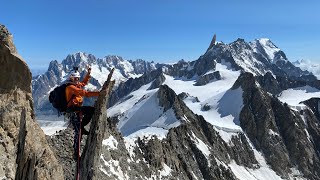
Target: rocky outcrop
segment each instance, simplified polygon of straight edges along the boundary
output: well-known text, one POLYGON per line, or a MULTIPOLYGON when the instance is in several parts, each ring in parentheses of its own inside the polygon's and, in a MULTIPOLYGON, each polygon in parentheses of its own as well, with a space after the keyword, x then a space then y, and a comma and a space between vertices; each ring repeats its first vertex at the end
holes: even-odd
POLYGON ((121 82, 118 86, 115 92, 114 90, 111 95, 109 100, 109 104, 110 106, 114 105, 117 101, 121 101, 121 98, 125 97, 127 95, 131 92, 138 89, 142 86, 151 82, 154 81, 149 88, 150 89, 152 89, 158 87, 163 82, 165 78, 161 69, 156 69, 158 70, 151 71, 150 73, 142 75, 141 77, 137 78, 131 78, 124 82, 121 82))
POLYGON ((173 65, 167 66, 166 67, 165 73, 174 77, 184 78, 185 79, 190 79, 199 76, 203 75, 208 72, 212 70, 215 70, 217 61, 215 61, 215 59, 211 57, 203 56, 201 56, 198 60, 190 62, 187 62, 183 60, 181 60, 177 63, 173 65))
MULTIPOLYGON (((305 120, 307 132, 311 135, 310 136, 309 138, 315 148, 315 149, 319 150, 320 148, 320 130, 319 106, 319 102, 320 104, 319 98, 313 98, 303 102, 310 108, 304 109, 302 114, 305 120)), ((320 176, 318 172, 320 172, 319 169, 319 161, 316 160, 319 159, 319 156, 308 160, 306 166, 307 171, 308 169, 308 174, 310 178, 318 177, 320 176), (314 175, 311 174, 316 174, 314 175)))
POLYGON ((132 65, 134 69, 134 72, 137 74, 143 74, 151 72, 151 71, 162 67, 164 65, 162 64, 157 64, 159 63, 155 64, 152 60, 152 62, 148 62, 144 60, 140 59, 138 59, 134 61, 133 60, 129 60, 129 61, 132 65))
POLYGON ((303 102, 302 103, 306 104, 310 109, 312 113, 313 114, 314 114, 319 121, 320 123, 320 98, 312 98, 308 100, 303 102))
MULTIPOLYGON (((58 161, 61 166, 62 166, 64 175, 63 179, 75 179, 76 169, 76 161, 74 161, 73 156, 73 142, 74 132, 73 128, 70 127, 65 130, 62 130, 58 132, 53 136, 46 136, 48 142, 50 147, 55 154, 58 161)), ((85 144, 86 136, 83 136, 83 139, 81 143, 81 150, 83 150, 85 144)))
POLYGON ((315 79, 315 80, 311 77, 309 78, 305 76, 302 76, 298 78, 294 78, 293 76, 289 77, 277 76, 272 75, 269 71, 265 75, 261 76, 256 76, 255 79, 264 90, 274 95, 278 95, 280 93, 284 90, 291 88, 296 88, 305 86, 309 86, 314 87, 318 89, 320 89, 320 81, 315 79))
MULTIPOLYGON (((272 168, 284 178, 288 178, 288 174, 292 172, 290 168, 295 167, 303 173, 306 178, 311 179, 319 179, 319 175, 313 172, 319 171, 319 146, 309 139, 306 133, 306 125, 299 112, 294 111, 289 108, 288 105, 282 103, 276 98, 265 92, 256 81, 252 74, 248 73, 243 73, 234 84, 233 88, 241 87, 243 90, 243 107, 240 114, 240 125, 256 148, 258 150, 263 152, 267 162, 272 168)), ((318 139, 320 130, 315 124, 314 118, 308 118, 308 122, 313 122, 312 129, 310 134, 316 134, 312 138, 318 139)))
POLYGON ((215 33, 210 44, 207 50, 207 51, 211 49, 216 43, 216 35, 215 33))
POLYGON ((8 32, 4 26, 0 25, 0 72, 1 70, 0 79, 0 148, 1 158, 0 169, 0 177, 3 179, 63 179, 63 171, 57 160, 48 145, 44 134, 35 119, 31 91, 31 73, 26 63, 19 56, 13 44, 12 35, 8 33, 8 32))
POLYGON ((111 79, 114 69, 112 69, 109 75, 107 80, 104 84, 102 89, 106 90, 101 91, 97 100, 95 104, 95 111, 92 122, 90 126, 90 134, 89 134, 83 151, 81 156, 80 167, 80 179, 99 179, 99 174, 100 158, 102 147, 102 141, 108 136, 107 121, 107 106, 109 95, 114 85, 115 81, 111 81, 111 79))
POLYGON ((15 46, 13 42, 13 36, 8 30, 5 26, 0 24, 0 38, 1 46, 2 46, 1 48, 2 50, 7 49, 12 54, 13 54, 17 55, 17 51, 15 46))
POLYGON ((271 98, 262 90, 257 87, 256 82, 252 74, 248 73, 243 73, 238 79, 235 84, 233 88, 241 87, 244 91, 243 96, 244 105, 241 111, 240 116, 240 124, 256 148, 264 153, 266 157, 267 161, 275 171, 282 175, 286 175, 290 170, 289 168, 292 166, 290 162, 287 150, 283 141, 279 136, 279 132, 276 124, 274 115, 273 111, 265 111, 268 109, 272 110, 271 102, 271 98))
POLYGON ((166 78, 165 77, 163 74, 160 74, 160 75, 156 77, 148 89, 148 90, 155 89, 160 87, 160 85, 162 85, 166 78))
POLYGON ((203 75, 204 76, 198 77, 200 78, 196 81, 195 86, 200 86, 208 84, 210 82, 218 80, 221 80, 221 76, 219 71, 215 71, 215 72, 203 75))

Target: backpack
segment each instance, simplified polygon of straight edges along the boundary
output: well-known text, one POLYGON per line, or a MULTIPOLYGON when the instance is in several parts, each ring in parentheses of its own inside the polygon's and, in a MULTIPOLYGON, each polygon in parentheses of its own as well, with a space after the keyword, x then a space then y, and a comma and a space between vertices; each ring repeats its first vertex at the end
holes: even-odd
POLYGON ((66 83, 68 84, 63 84, 57 87, 52 91, 50 92, 49 96, 49 100, 53 107, 57 109, 59 114, 66 111, 67 107, 67 104, 73 99, 71 98, 68 103, 66 99, 66 87, 72 84, 66 83))

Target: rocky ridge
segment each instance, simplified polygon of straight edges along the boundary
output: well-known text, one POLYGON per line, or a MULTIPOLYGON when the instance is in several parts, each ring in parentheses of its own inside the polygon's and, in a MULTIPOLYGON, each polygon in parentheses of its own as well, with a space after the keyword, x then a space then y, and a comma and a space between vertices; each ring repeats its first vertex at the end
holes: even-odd
POLYGON ((0 68, 1 72, 0 79, 0 148, 1 155, 0 162, 0 175, 1 179, 63 179, 63 171, 54 154, 48 145, 44 134, 35 119, 33 105, 33 101, 31 91, 31 73, 26 63, 17 54, 17 52, 13 42, 12 36, 4 26, 0 24, 0 68))
POLYGON ((318 148, 317 142, 312 139, 319 139, 320 128, 316 128, 319 121, 314 117, 310 117, 311 113, 309 107, 300 113, 292 110, 287 105, 282 103, 275 97, 269 94, 262 88, 259 85, 252 74, 248 73, 243 73, 238 79, 234 85, 233 88, 241 87, 244 92, 243 96, 244 104, 240 116, 240 125, 250 140, 254 145, 256 149, 263 152, 268 163, 272 168, 284 178, 289 178, 287 175, 291 172, 291 168, 296 167, 303 173, 306 178, 311 179, 319 179, 319 174, 313 172, 320 172, 318 148), (313 124, 313 136, 309 133, 308 123, 313 124))

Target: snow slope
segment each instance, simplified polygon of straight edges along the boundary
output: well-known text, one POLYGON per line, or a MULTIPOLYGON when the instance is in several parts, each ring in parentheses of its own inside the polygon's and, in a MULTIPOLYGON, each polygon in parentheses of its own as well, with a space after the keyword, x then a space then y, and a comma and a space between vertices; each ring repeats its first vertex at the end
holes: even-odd
MULTIPOLYGON (((178 94, 185 92, 190 96, 197 97, 200 102, 197 102, 188 97, 185 102, 192 111, 197 114, 203 115, 206 120, 213 125, 226 129, 231 129, 233 132, 242 130, 241 129, 238 122, 240 111, 242 107, 242 89, 229 90, 236 80, 240 73, 241 72, 229 70, 227 65, 217 64, 216 70, 220 71, 222 80, 216 81, 203 86, 194 86, 196 80, 184 80, 165 75, 166 79, 164 83, 174 90, 178 94), (206 112, 202 110, 205 105, 209 106, 212 108, 206 112)), ((120 115, 120 120, 118 124, 118 128, 126 137, 135 131, 142 129, 145 127, 155 127, 167 129, 178 125, 177 120, 171 110, 163 113, 163 109, 159 107, 155 93, 158 89, 151 90, 147 90, 151 83, 150 83, 131 93, 127 97, 128 99, 115 105, 108 110, 110 116, 120 115)))
POLYGON ((172 109, 170 109, 164 112, 163 108, 159 106, 158 98, 156 93, 150 93, 149 96, 143 96, 142 99, 135 104, 135 106, 126 112, 119 122, 118 127, 124 136, 130 135, 132 133, 144 128, 149 127, 155 127, 159 128, 168 129, 178 126, 180 123, 176 118, 172 109))
POLYGON ((317 89, 313 87, 308 86, 304 86, 304 87, 293 88, 285 90, 279 94, 279 95, 278 99, 284 103, 287 103, 292 109, 296 110, 300 110, 304 108, 305 106, 304 104, 300 104, 300 102, 307 100, 313 97, 320 97, 320 90, 317 89))
POLYGON ((242 128, 237 123, 242 104, 242 89, 233 90, 229 90, 237 79, 241 72, 229 70, 227 65, 225 65, 218 63, 215 69, 220 72, 222 80, 212 82, 207 84, 203 86, 194 86, 195 81, 185 81, 173 78, 175 77, 165 76, 167 80, 163 83, 166 84, 171 88, 178 94, 184 92, 188 93, 190 96, 197 97, 200 102, 195 102, 189 99, 185 100, 186 105, 195 113, 203 116, 207 121, 213 125, 226 129, 239 130, 242 128), (205 105, 210 106, 210 110, 204 112, 203 108, 205 105), (234 104, 235 100, 240 100, 235 103, 234 104))

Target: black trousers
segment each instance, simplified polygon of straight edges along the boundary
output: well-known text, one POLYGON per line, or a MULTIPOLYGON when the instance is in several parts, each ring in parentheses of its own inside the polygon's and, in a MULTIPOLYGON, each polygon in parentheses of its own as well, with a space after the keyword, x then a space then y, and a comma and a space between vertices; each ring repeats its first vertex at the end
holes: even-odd
MULTIPOLYGON (((77 112, 81 111, 83 116, 82 121, 82 127, 80 128, 84 129, 84 125, 85 127, 90 121, 94 113, 94 107, 90 106, 82 106, 78 107, 76 106, 72 106, 68 108, 67 107, 67 112, 77 112)), ((79 120, 79 117, 78 118, 79 120)))
POLYGON ((67 108, 66 112, 70 113, 71 112, 82 112, 82 116, 83 116, 81 124, 81 135, 79 134, 80 126, 80 120, 79 113, 75 113, 77 114, 77 117, 73 117, 71 120, 72 125, 73 123, 74 131, 74 142, 73 146, 74 150, 74 158, 79 156, 78 155, 79 137, 80 135, 80 139, 84 131, 84 126, 86 126, 90 121, 94 113, 94 107, 89 106, 85 106, 77 107, 74 106, 72 107, 67 108))

